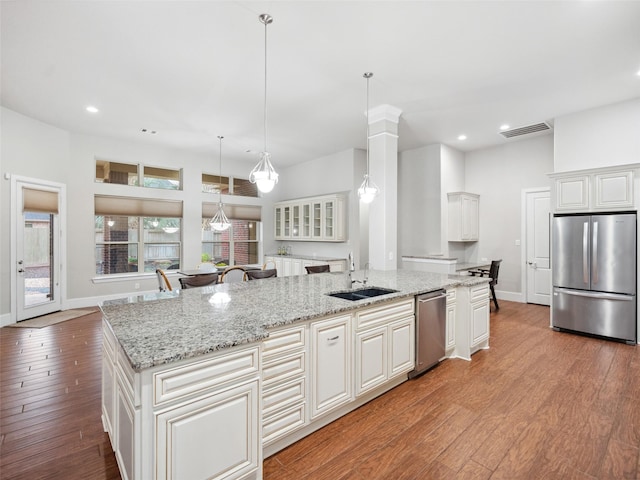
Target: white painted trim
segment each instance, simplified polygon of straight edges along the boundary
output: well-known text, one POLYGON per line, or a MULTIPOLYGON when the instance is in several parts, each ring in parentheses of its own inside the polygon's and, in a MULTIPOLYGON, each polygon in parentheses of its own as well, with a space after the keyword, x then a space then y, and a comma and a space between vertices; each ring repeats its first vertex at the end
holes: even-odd
POLYGON ((530 188, 522 189, 521 194, 521 261, 521 303, 526 303, 527 295, 527 271, 526 267, 527 261, 527 234, 526 236, 527 228, 527 220, 526 216, 527 210, 527 195, 531 193, 547 192, 551 195, 551 187, 538 187, 536 188, 530 188))
MULTIPOLYGON (((496 296, 498 300, 511 301, 521 303, 526 303, 526 296, 521 292, 512 292, 496 290, 496 296)), ((490 299, 491 303, 493 301, 491 297, 490 299)))
POLYGON ((396 123, 399 123, 399 119, 402 113, 402 110, 396 107, 387 104, 383 104, 373 108, 369 109, 369 124, 384 120, 396 123))

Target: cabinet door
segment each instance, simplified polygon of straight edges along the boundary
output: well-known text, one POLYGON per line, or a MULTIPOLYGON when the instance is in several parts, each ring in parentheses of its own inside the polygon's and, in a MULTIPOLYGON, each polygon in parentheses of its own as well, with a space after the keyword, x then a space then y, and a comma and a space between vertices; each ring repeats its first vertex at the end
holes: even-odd
POLYGON ((446 318, 446 349, 450 349, 455 347, 456 341, 455 342, 456 335, 455 331, 456 317, 456 307, 455 303, 450 305, 447 305, 446 310, 447 317, 446 318))
POLYGON ((490 312, 489 299, 472 303, 471 308, 471 346, 472 347, 489 338, 489 316, 490 312))
POLYGON ((282 237, 282 226, 283 228, 282 221, 283 207, 279 206, 276 206, 274 216, 274 235, 276 240, 281 239, 282 237))
POLYGON ((397 375, 411 371, 415 365, 415 319, 413 316, 393 323, 389 327, 389 360, 388 377, 391 378, 397 375))
POLYGON ((296 239, 300 238, 301 230, 301 205, 296 204, 291 207, 291 238, 296 239))
POLYGON ((133 406, 130 398, 127 393, 127 389, 124 385, 124 381, 116 374, 117 379, 116 386, 116 419, 117 425, 115 429, 116 443, 115 450, 115 454, 117 461, 123 480, 134 479, 139 476, 135 469, 140 467, 140 462, 136 462, 136 456, 141 454, 136 451, 135 432, 136 434, 135 425, 140 423, 139 412, 133 406))
POLYGON ((556 188, 555 203, 556 211, 575 211, 588 210, 589 206, 589 175, 576 176, 556 179, 556 188))
POLYGON ((312 239, 321 239, 323 235, 322 218, 322 201, 318 201, 311 204, 312 212, 312 239))
POLYGON ((155 459, 158 480, 175 480, 197 478, 220 479, 240 478, 250 472, 258 469, 260 460, 258 432, 259 428, 259 416, 258 379, 253 379, 246 382, 203 398, 183 403, 168 410, 156 414, 157 439, 155 459))
POLYGON ((311 238, 311 203, 306 203, 301 205, 301 230, 302 228, 301 234, 301 238, 307 239, 311 238))
POLYGON ((291 275, 302 275, 303 273, 303 261, 300 259, 295 259, 295 258, 290 260, 291 262, 291 275))
POLYGON ((112 359, 103 346, 102 365, 102 415, 103 427, 109 434, 113 449, 117 449, 116 438, 114 434, 115 407, 116 403, 116 396, 114 364, 112 359))
POLYGON ((599 209, 624 209, 633 207, 633 171, 623 171, 621 172, 602 173, 593 175, 594 181, 594 208, 599 209))
POLYGON ((335 202, 332 200, 323 202, 324 224, 324 232, 323 237, 327 240, 333 240, 335 237, 335 202))
POLYGON ((291 207, 292 206, 288 205, 283 207, 283 231, 282 238, 291 238, 291 207))
POLYGON ((292 266, 291 259, 289 258, 283 258, 281 259, 282 265, 282 269, 283 275, 281 276, 291 276, 292 274, 292 266))
POLYGON ((356 396, 372 388, 385 382, 388 378, 387 365, 387 353, 388 349, 387 342, 388 330, 386 326, 376 328, 357 333, 355 337, 355 365, 356 387, 356 396))
POLYGON ((462 198, 462 240, 472 241, 479 239, 478 231, 478 223, 479 205, 478 198, 474 197, 464 196, 462 198))
POLYGON ((340 316, 311 324, 312 365, 311 370, 311 395, 312 405, 311 418, 316 417, 338 406, 348 402, 352 399, 352 362, 350 328, 350 316, 340 316))

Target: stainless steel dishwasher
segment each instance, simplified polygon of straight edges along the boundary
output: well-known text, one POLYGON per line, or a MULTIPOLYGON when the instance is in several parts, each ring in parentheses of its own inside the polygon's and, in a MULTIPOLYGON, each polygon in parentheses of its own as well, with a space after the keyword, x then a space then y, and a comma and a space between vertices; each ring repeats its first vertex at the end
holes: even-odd
POLYGON ((443 289, 416 296, 416 345, 415 352, 416 358, 415 369, 409 373, 409 378, 412 378, 423 373, 430 368, 438 364, 445 355, 446 311, 446 294, 443 289))

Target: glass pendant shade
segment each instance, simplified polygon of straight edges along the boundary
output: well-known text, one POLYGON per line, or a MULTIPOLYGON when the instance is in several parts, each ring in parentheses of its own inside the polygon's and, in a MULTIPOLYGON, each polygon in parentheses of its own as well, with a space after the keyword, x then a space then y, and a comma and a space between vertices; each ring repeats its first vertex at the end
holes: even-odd
POLYGON ((371 180, 368 174, 364 174, 364 180, 358 190, 358 195, 361 202, 366 203, 371 203, 380 191, 376 184, 371 180))
POLYGON ((366 203, 371 203, 380 191, 379 187, 370 179, 369 168, 370 170, 369 145, 369 80, 374 74, 370 72, 366 72, 362 75, 366 80, 366 119, 367 123, 366 128, 366 172, 364 175, 364 179, 357 192, 361 202, 366 203))
MULTIPOLYGON (((220 184, 219 192, 219 196, 218 209, 216 213, 210 222, 212 230, 220 232, 227 230, 231 225, 226 215, 223 210, 223 204, 221 200, 221 195, 222 187, 220 184)), ((219 143, 219 175, 220 183, 222 178, 221 175, 222 167, 221 169, 222 155, 222 140, 224 137, 218 135, 219 143)))
POLYGON ((278 181, 278 175, 270 161, 271 154, 267 152, 260 152, 260 160, 250 173, 249 181, 256 184, 260 192, 265 193, 271 192, 278 181))
POLYGON ((215 231, 221 232, 226 230, 230 227, 230 223, 223 210, 222 202, 218 204, 218 210, 210 222, 211 228, 215 231))

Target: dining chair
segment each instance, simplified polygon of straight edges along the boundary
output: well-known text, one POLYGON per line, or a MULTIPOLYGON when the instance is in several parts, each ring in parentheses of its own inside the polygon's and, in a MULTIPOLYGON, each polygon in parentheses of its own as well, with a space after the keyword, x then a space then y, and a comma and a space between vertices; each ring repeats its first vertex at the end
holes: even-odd
POLYGON ((264 270, 276 269, 276 264, 274 260, 267 260, 262 267, 263 271, 264 270))
POLYGON ((202 274, 191 276, 184 277, 180 277, 179 280, 182 289, 192 288, 205 286, 215 284, 218 282, 218 273, 216 272, 214 273, 202 274))
POLYGON ((156 269, 156 275, 158 280, 159 288, 159 292, 163 292, 167 290, 172 292, 172 288, 170 283, 166 275, 162 269, 156 269))
POLYGON ((499 306, 495 292, 494 286, 498 283, 498 278, 499 270, 502 259, 498 260, 492 260, 489 269, 484 268, 482 269, 469 270, 469 273, 473 276, 477 275, 483 277, 488 277, 491 279, 489 285, 492 297, 496 310, 498 310, 499 306))
POLYGON ((252 280, 277 277, 277 269, 266 269, 264 270, 247 270, 246 273, 247 280, 251 281, 252 280))
POLYGON ((224 270, 219 279, 219 283, 235 283, 245 281, 247 280, 245 267, 240 266, 233 266, 235 267, 230 267, 224 270))
POLYGON ((305 268, 308 274, 330 272, 330 265, 326 264, 328 265, 321 265, 305 266, 305 268))

